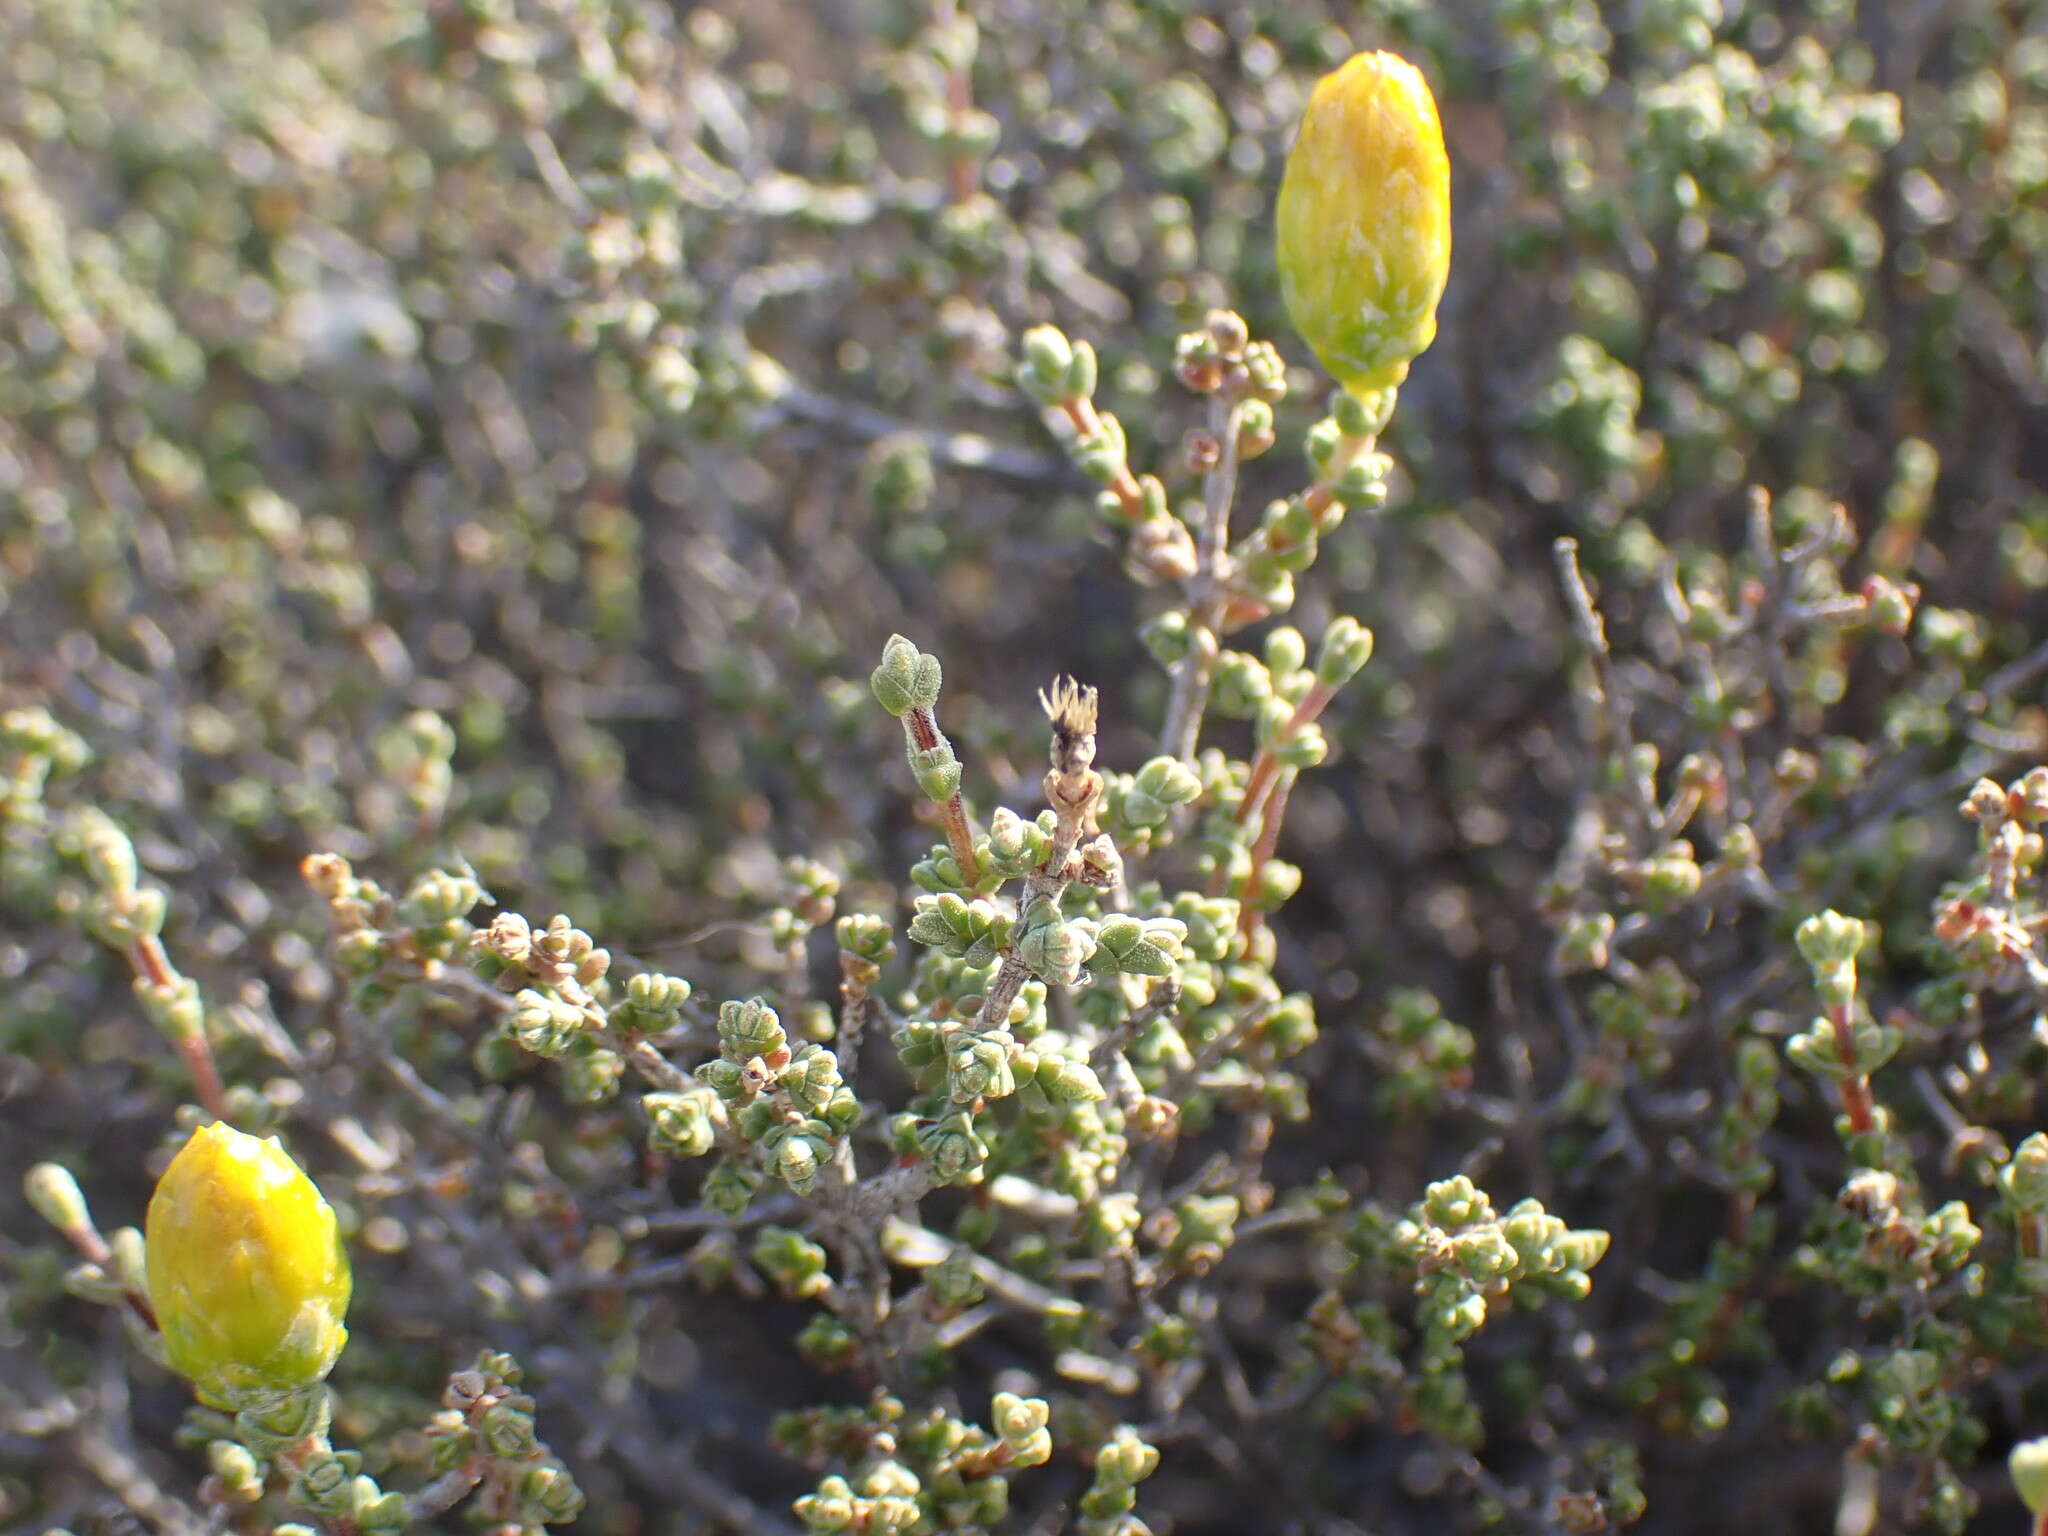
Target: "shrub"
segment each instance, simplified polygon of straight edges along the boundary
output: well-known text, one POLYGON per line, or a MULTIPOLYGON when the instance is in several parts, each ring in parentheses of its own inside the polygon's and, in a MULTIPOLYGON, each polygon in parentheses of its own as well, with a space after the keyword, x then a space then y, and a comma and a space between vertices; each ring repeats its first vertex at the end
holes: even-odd
MULTIPOLYGON (((0 1524, 362 1533, 449 1521, 687 1532, 1937 1530, 2038 1518, 2048 1252, 2040 865, 2048 783, 2040 588, 2048 585, 2048 59, 2039 0, 1932 7, 1690 0, 1324 4, 902 0, 678 8, 633 0, 438 0, 426 6, 11 0, 0 96, 0 1162, 25 1176, 0 1202, 0 1524), (1328 309, 1372 284, 1273 223, 1286 154, 1318 78, 1385 47, 1434 86, 1452 171, 1453 263, 1441 308, 1362 362, 1328 309), (138 1222, 174 1153, 248 1136, 301 1213, 332 1211, 355 1281, 313 1280, 317 1350, 269 1352, 278 1309, 206 1314, 264 1381, 193 1404, 138 1222)), ((1435 239, 1401 252, 1403 304, 1442 280, 1435 239)), ((233 1232, 230 1179, 190 1230, 233 1232)))

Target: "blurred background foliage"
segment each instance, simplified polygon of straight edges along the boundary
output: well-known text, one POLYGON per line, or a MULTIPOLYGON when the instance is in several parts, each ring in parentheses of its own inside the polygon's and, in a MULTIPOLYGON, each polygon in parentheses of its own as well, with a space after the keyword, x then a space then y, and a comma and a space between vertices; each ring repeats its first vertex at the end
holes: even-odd
MULTIPOLYGON (((1105 764, 1148 758, 1167 683, 1136 637, 1160 599, 1122 576, 1086 484, 1013 380, 1019 335, 1046 321, 1093 342, 1135 465, 1173 465, 1202 408, 1172 381, 1172 338, 1222 304, 1297 366, 1275 453, 1248 467, 1245 506, 1291 491, 1323 391, 1279 310, 1269 231, 1279 167, 1312 80, 1360 46, 1397 48, 1436 84, 1453 166, 1456 248, 1439 341, 1411 373, 1387 445, 1401 471, 1390 506, 1329 538, 1295 611, 1311 634, 1343 612, 1377 631, 1377 659, 1326 722, 1338 760, 1301 780, 1283 847, 1303 890, 1276 922, 1279 983, 1320 1003, 1309 1118, 1274 1147, 1286 1178, 1360 1165, 1396 1205, 1503 1136, 1502 1186, 1615 1235, 1593 1302, 1495 1363, 1481 1396, 1505 1443, 1490 1499, 1593 1436, 1634 1443, 1655 1531, 1830 1530, 1864 1463, 1904 1468, 1866 1530, 1943 1523, 1942 1478, 2019 1521, 1992 1454, 2039 1421, 2043 1325, 1958 1322, 1925 1296, 1871 1300, 1807 1263, 1845 1171, 1825 1097, 1787 1079, 1785 1119, 1747 1151, 1777 1167, 1778 1227, 1719 1248, 1723 1108, 1746 1101, 1733 1041, 1768 1010, 1812 1010, 1791 927, 1825 904, 1869 917, 1885 1010, 1916 1007, 1891 1098, 1933 1191, 1972 1185, 1937 1103, 1999 1145, 2034 1130, 2043 1047, 2032 986, 1963 985, 1933 935, 1932 902, 1972 859, 1957 802, 1980 773, 2012 779, 2045 752, 2035 644, 2048 584, 2048 7, 2035 0, 1358 0, 754 0, 743 7, 622 0, 0 0, 0 707, 46 709, 91 749, 48 797, 116 816, 173 899, 166 940, 212 1002, 228 1079, 262 1082, 266 1019, 307 1040, 347 1027, 300 859, 333 850, 391 885, 459 857, 508 909, 568 912, 620 954, 737 996, 791 963, 770 923, 797 854, 838 871, 849 908, 903 917, 903 871, 931 843, 863 679, 892 631, 944 658, 949 730, 980 782, 1032 804, 1042 737, 1033 691, 1062 670, 1101 687, 1105 764), (1576 537, 1646 739, 1670 769, 1704 741, 1786 784, 1760 857, 1776 895, 1737 911, 1582 867, 1574 829, 1611 782, 1549 550, 1576 537), (1789 547, 1843 505, 1862 542, 1840 579, 1918 584, 1923 602, 1902 638, 1769 633, 1727 672, 1711 610, 1743 605, 1756 484, 1789 547), (1639 975, 1664 965, 1668 1007, 1631 1010, 1557 964, 1559 922, 1614 915, 1639 975), (1871 1376, 1906 1347, 1936 1353, 1968 1427, 1905 1435, 1885 1409, 1933 1389, 1871 1376)), ((57 847, 0 818, 0 1165, 65 1156, 125 1221, 184 1079, 131 998, 126 967, 75 925, 84 887, 57 847)), ((607 1351, 638 1351, 664 1416, 622 1431, 568 1415, 555 1439, 594 1499, 585 1528, 727 1529, 705 1505, 656 1514, 646 1462, 686 1439, 764 1504, 786 1505, 789 1467, 760 1441, 769 1413, 817 1397, 781 1302, 674 1291, 553 1372, 563 1396, 597 1393, 607 1351)), ((453 1363, 418 1349, 504 1337, 523 1312, 516 1268, 473 1338, 444 1306, 451 1265, 401 1203, 362 1267, 376 1304, 339 1376, 362 1433, 453 1363)), ((1316 1443, 1309 1530, 1440 1530, 1441 1462, 1383 1423, 1338 1441, 1305 1410, 1269 1432, 1316 1443)), ((52 1294, 13 1196, 0 1192, 6 1343, 63 1381, 89 1369, 90 1324, 52 1294)), ((1233 1470, 1171 1457, 1146 1491, 1162 1529, 1263 1530, 1259 1457, 1233 1470)), ((0 1524, 37 1529, 58 1474, 0 1434, 0 1524)), ((471 1041, 421 1007, 399 1026, 424 1077, 466 1093, 471 1041)), ((561 1167, 603 1121, 533 1078, 561 1167)), ((1514 1506, 1520 1529, 1582 1529, 1555 1500, 1514 1506)), ((164 1445, 178 1395, 160 1382, 136 1413, 164 1445)), ((829 984, 829 945, 795 962, 829 984)))

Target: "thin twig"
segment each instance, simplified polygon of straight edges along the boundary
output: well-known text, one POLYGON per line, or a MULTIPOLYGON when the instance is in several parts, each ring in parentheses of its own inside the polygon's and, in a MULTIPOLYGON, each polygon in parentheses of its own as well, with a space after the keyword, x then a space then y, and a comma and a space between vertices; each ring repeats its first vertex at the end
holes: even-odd
POLYGON ((1250 934, 1261 922, 1260 910, 1255 904, 1263 869, 1273 859, 1297 770, 1289 768, 1281 771, 1267 798, 1269 802, 1258 838, 1253 847, 1244 885, 1240 895, 1241 905, 1239 917, 1240 931, 1250 934))
POLYGON ((405 1510, 408 1523, 416 1523, 434 1518, 452 1508, 469 1494, 481 1482, 484 1468, 481 1458, 473 1457, 405 1497, 405 1510))
POLYGON ((1875 1106, 1869 1080, 1858 1067, 1853 1023, 1850 1005, 1830 1005, 1826 1009, 1836 1054, 1846 1074, 1838 1080, 1838 1093, 1853 1135, 1866 1135, 1874 1129, 1875 1106))
POLYGON ((1657 805, 1632 769, 1633 739, 1629 708, 1617 685, 1605 627, 1579 564, 1577 540, 1563 536, 1553 543, 1554 562, 1575 633, 1585 648, 1602 711, 1606 749, 1623 760, 1623 778, 1634 793, 1634 809, 1645 832, 1654 834, 1659 826, 1657 805))
MULTIPOLYGON (((947 468, 984 473, 1037 486, 1079 487, 1085 484, 1062 460, 1001 443, 971 432, 930 432, 865 404, 837 399, 802 385, 791 384, 776 395, 768 410, 819 426, 837 434, 863 441, 905 437, 919 442, 937 465, 947 468)), ((1135 483, 1129 488, 1136 497, 1135 483)))
POLYGON ((929 1164, 921 1161, 900 1166, 844 1190, 819 1185, 818 1202, 843 1219, 871 1222, 913 1204, 936 1187, 936 1178, 929 1164))
MULTIPOLYGON (((940 809, 949 846, 960 869, 963 882, 972 887, 978 877, 978 862, 974 845, 974 831, 966 812, 962 792, 956 787, 940 809)), ((927 705, 913 705, 902 716, 906 734, 917 752, 932 751, 943 743, 944 739, 938 727, 935 711, 927 705)))
POLYGON ((1240 366, 1229 380, 1212 394, 1209 427, 1216 444, 1216 459, 1204 476, 1204 520, 1198 545, 1197 568, 1191 584, 1190 620, 1194 643, 1176 667, 1161 740, 1165 752, 1180 760, 1193 761, 1222 630, 1223 614, 1230 597, 1225 567, 1231 509, 1234 502, 1239 462, 1239 412, 1245 380, 1240 366))
POLYGON ((1120 1024, 1100 1038, 1090 1050, 1090 1066, 1099 1072, 1105 1070, 1112 1059, 1128 1048, 1145 1029, 1158 1019, 1172 1013, 1178 1006, 1181 990, 1178 978, 1166 978, 1154 987, 1142 1006, 1130 1012, 1120 1024))
POLYGON ((111 1355, 100 1372, 96 1393, 76 1393, 10 1415, 1 1427, 30 1439, 54 1441, 67 1447, 77 1462, 132 1514, 162 1536, 203 1536, 207 1522, 186 1503, 166 1493, 111 1431, 106 1421, 114 1415, 126 1415, 126 1385, 111 1355))
POLYGON ((1303 727, 1315 721, 1335 697, 1335 687, 1319 682, 1314 685, 1275 735, 1260 751, 1247 779, 1245 790, 1234 817, 1240 826, 1246 824, 1257 811, 1279 770, 1277 751, 1295 737, 1303 727))
MULTIPOLYGON (((229 1117, 224 1090, 202 1022, 195 1031, 174 1037, 172 1042, 191 1077, 199 1104, 217 1120, 226 1121, 229 1117)), ((159 939, 154 934, 144 934, 127 947, 126 953, 135 974, 145 984, 159 993, 166 993, 183 979, 169 960, 159 939)))

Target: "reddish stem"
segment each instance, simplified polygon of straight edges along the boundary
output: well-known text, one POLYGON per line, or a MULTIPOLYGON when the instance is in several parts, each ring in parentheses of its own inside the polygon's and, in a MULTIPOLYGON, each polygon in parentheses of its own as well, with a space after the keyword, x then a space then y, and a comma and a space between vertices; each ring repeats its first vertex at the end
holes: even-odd
POLYGON ((1278 748, 1289 742, 1302 727, 1314 721, 1333 699, 1336 689, 1318 682, 1303 699, 1276 735, 1275 740, 1261 751, 1248 777, 1245 791, 1235 814, 1236 821, 1241 825, 1248 822, 1263 800, 1279 769, 1276 753, 1278 748))
POLYGON ((1839 1096, 1853 1134, 1864 1135, 1874 1130, 1874 1102, 1868 1078, 1855 1070, 1855 1051, 1853 1029, 1848 1006, 1829 1006, 1827 1013, 1833 1032, 1837 1057, 1850 1073, 1839 1081, 1839 1096))
MULTIPOLYGON (((89 1224, 82 1227, 62 1229, 62 1234, 86 1262, 104 1270, 112 1267, 113 1251, 98 1231, 89 1224)), ((123 1285, 124 1303, 151 1332, 159 1332, 159 1324, 151 1302, 143 1291, 123 1285)))
POLYGON ((1253 849, 1251 862, 1243 889, 1239 924, 1241 932, 1250 935, 1262 921, 1262 914, 1252 905, 1264 866, 1273 857, 1295 775, 1291 769, 1277 779, 1269 796, 1267 809, 1259 837, 1253 849))
MULTIPOLYGON (((956 789, 940 807, 949 845, 960 867, 964 882, 971 887, 978 878, 978 862, 961 792, 956 789)), ((914 706, 904 717, 912 739, 918 751, 928 751, 939 746, 941 739, 933 710, 924 706, 914 706)))
MULTIPOLYGON (((956 204, 964 204, 975 196, 979 188, 978 163, 972 154, 960 153, 951 158, 949 169, 951 199, 956 204)), ((956 123, 960 123, 973 108, 971 81, 968 68, 963 65, 949 71, 947 82, 948 107, 956 123)))
POLYGON ((168 988, 178 980, 176 971, 170 964, 159 939, 152 935, 144 935, 131 945, 128 954, 133 969, 153 987, 168 988))
MULTIPOLYGON (((217 1120, 227 1121, 229 1117, 223 1085, 202 1025, 200 1030, 188 1036, 176 1038, 173 1042, 192 1080, 196 1096, 204 1109, 217 1120)), ((159 939, 153 935, 145 935, 129 946, 127 953, 134 972, 154 989, 169 989, 181 979, 168 959, 159 939)))
MULTIPOLYGON (((1089 397, 1076 395, 1060 402, 1060 407, 1079 438, 1093 437, 1100 428, 1099 418, 1089 397)), ((1143 496, 1135 477, 1130 472, 1128 464, 1119 465, 1117 476, 1107 487, 1116 494, 1124 514, 1134 523, 1142 512, 1143 496)))
POLYGON ((208 1043, 203 1034, 196 1034, 176 1041, 176 1047, 192 1079, 197 1098, 206 1111, 218 1120, 225 1122, 230 1118, 224 1088, 208 1043))
POLYGON ((148 1331, 153 1334, 160 1332, 160 1325, 152 1304, 146 1295, 136 1289, 124 1288, 124 1299, 126 1304, 148 1331))

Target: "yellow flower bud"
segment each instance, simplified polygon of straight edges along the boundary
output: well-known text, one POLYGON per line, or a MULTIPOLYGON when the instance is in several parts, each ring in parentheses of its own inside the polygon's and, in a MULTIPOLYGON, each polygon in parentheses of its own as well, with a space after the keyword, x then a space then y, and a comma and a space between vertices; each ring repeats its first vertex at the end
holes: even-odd
POLYGON ((331 1207, 274 1138, 257 1139, 218 1122, 194 1132, 158 1182, 146 1216, 146 1276, 169 1362, 211 1406, 231 1410, 248 1408, 324 1379, 348 1336, 343 1326, 352 1280, 331 1207))
POLYGON ((1435 337, 1437 306, 1447 281, 1451 241, 1448 161, 1434 97, 1419 70, 1394 54, 1359 53, 1317 83, 1286 165, 1276 211, 1277 255, 1283 300, 1296 327, 1334 377, 1354 394, 1396 386, 1435 337))

